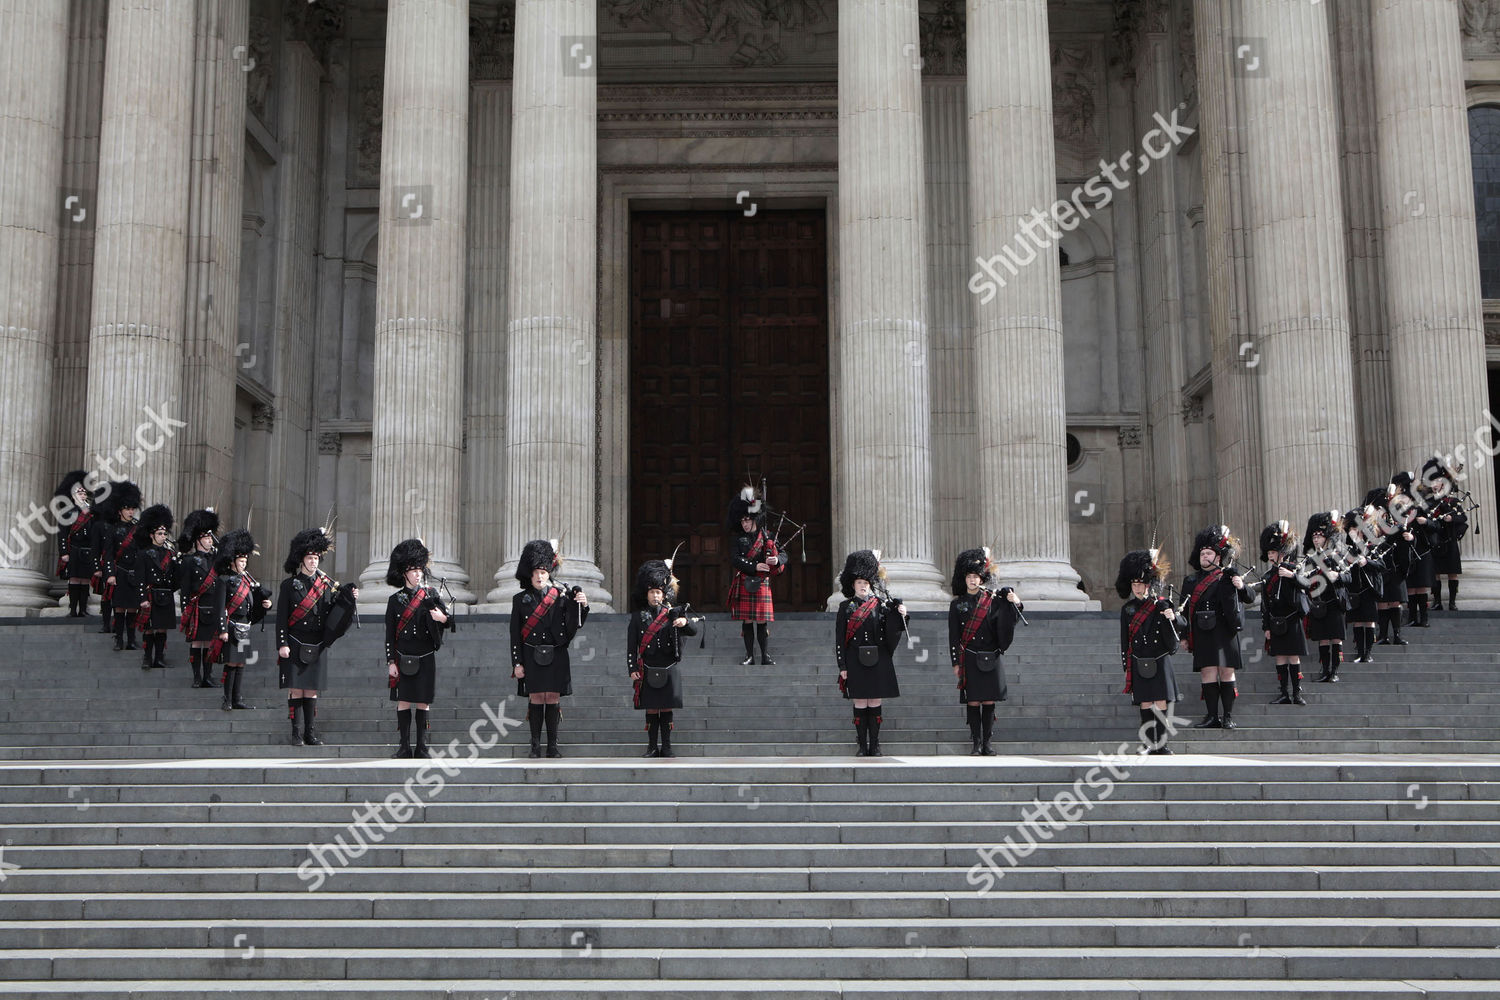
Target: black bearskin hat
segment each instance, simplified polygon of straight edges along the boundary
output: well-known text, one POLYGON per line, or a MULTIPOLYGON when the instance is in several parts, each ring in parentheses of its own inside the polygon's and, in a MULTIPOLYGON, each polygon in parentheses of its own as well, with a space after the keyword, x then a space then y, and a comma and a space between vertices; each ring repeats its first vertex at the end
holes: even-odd
POLYGON ((515 573, 515 577, 524 589, 532 586, 532 575, 535 569, 545 569, 554 574, 561 563, 553 541, 537 539, 527 542, 520 557, 515 573))
POLYGON ((1398 487, 1399 491, 1413 497, 1415 496, 1414 487, 1415 476, 1409 471, 1403 470, 1393 474, 1390 480, 1391 485, 1398 487))
POLYGON ((992 581, 995 566, 987 548, 973 548, 961 552, 956 558, 950 583, 950 590, 956 597, 967 592, 965 577, 971 572, 980 575, 981 586, 992 581))
POLYGON ((1420 480, 1434 496, 1443 497, 1453 492, 1456 487, 1455 472, 1463 472, 1463 462, 1455 460, 1456 470, 1450 469, 1443 459, 1434 457, 1427 460, 1422 469, 1420 480))
POLYGON ((164 504, 156 504, 144 509, 139 518, 135 539, 137 546, 144 548, 151 546, 151 536, 157 528, 164 528, 170 533, 174 523, 174 517, 170 508, 164 504))
POLYGON ((426 569, 430 558, 430 552, 420 539, 411 538, 401 541, 392 550, 388 569, 385 578, 385 583, 392 587, 401 588, 406 585, 404 577, 406 570, 414 568, 426 569))
POLYGON ((1368 491, 1361 506, 1366 507, 1374 507, 1380 510, 1387 510, 1389 499, 1399 490, 1392 490, 1393 484, 1387 486, 1373 488, 1368 491))
POLYGON ((1288 521, 1282 520, 1265 526, 1260 535, 1260 560, 1267 560, 1271 551, 1283 551, 1295 545, 1297 540, 1288 521))
POLYGON ((1303 552, 1310 552, 1314 548, 1312 539, 1314 534, 1323 534, 1325 538, 1325 543, 1331 545, 1335 539, 1335 534, 1342 525, 1342 516, 1335 510, 1317 512, 1309 517, 1302 543, 1303 552))
POLYGON ((178 547, 185 552, 194 548, 199 538, 206 534, 216 534, 220 526, 220 517, 211 507, 192 511, 184 518, 183 531, 178 541, 178 547))
POLYGON ((842 592, 846 598, 854 598, 853 583, 855 579, 865 579, 873 586, 879 580, 883 580, 885 576, 884 568, 879 564, 879 551, 866 549, 853 552, 847 556, 845 566, 839 578, 842 592))
POLYGON ((233 572, 232 564, 235 558, 242 556, 248 557, 255 554, 255 540, 247 529, 233 529, 220 538, 215 566, 217 572, 223 576, 233 572))
POLYGON ((137 484, 129 480, 108 484, 108 494, 101 502, 98 508, 98 514, 110 521, 118 521, 123 510, 129 508, 141 510, 142 494, 137 484))
POLYGON ((332 541, 322 528, 302 530, 295 535, 291 542, 288 555, 283 565, 283 571, 290 574, 298 571, 301 561, 307 554, 314 553, 321 555, 332 549, 332 541))
POLYGON ((672 603, 676 595, 679 582, 673 575, 666 561, 662 560, 649 560, 641 565, 638 569, 632 594, 632 598, 638 610, 648 608, 647 592, 652 589, 661 589, 664 593, 664 601, 672 603))
POLYGON ((1123 599, 1128 599, 1132 596, 1131 583, 1135 581, 1154 583, 1165 579, 1170 570, 1170 563, 1159 549, 1151 550, 1134 550, 1127 553, 1121 561, 1115 586, 1118 595, 1123 599))
POLYGON ((73 470, 66 474, 54 492, 54 499, 66 500, 66 504, 57 504, 53 509, 65 515, 73 515, 76 509, 76 501, 73 495, 75 487, 82 486, 85 492, 89 493, 91 502, 97 503, 103 494, 103 487, 90 491, 87 484, 88 473, 83 470, 73 470))
POLYGON ((728 509, 726 525, 729 531, 734 534, 741 533, 741 520, 746 517, 753 518, 758 526, 762 526, 764 522, 764 504, 757 498, 753 487, 747 485, 731 500, 728 509))
POLYGON ((1200 552, 1206 548, 1219 552, 1220 565, 1226 564, 1240 547, 1239 540, 1232 535, 1227 525, 1216 525, 1200 530, 1195 536, 1188 562, 1194 571, 1202 572, 1204 567, 1200 565, 1200 552))

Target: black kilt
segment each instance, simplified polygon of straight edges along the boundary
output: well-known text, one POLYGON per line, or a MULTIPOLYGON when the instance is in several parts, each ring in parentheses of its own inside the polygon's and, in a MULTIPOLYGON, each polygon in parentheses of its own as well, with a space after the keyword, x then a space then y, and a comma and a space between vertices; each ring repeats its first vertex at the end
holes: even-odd
POLYGON ((1171 663, 1171 657, 1166 655, 1153 658, 1131 656, 1131 696, 1133 704, 1138 705, 1160 701, 1175 702, 1181 698, 1171 663))
MULTIPOLYGON (((1346 632, 1346 620, 1341 601, 1322 602, 1314 600, 1312 606, 1313 611, 1306 620, 1306 634, 1308 639, 1316 641, 1325 640, 1342 640, 1346 632), (1317 617, 1317 611, 1327 609, 1323 617, 1317 617)), ((1372 601, 1371 605, 1372 613, 1374 606, 1372 601)))
POLYGON ((436 658, 434 653, 429 653, 420 657, 418 672, 412 675, 398 674, 396 686, 390 689, 390 700, 426 704, 434 702, 436 670, 436 658))
POLYGON ((1462 562, 1460 548, 1456 542, 1448 545, 1440 547, 1434 551, 1433 558, 1434 575, 1456 576, 1462 574, 1462 562))
POLYGON ((175 599, 171 596, 175 591, 152 588, 141 596, 150 601, 149 609, 139 615, 137 625, 143 631, 173 630, 177 628, 178 622, 175 599), (167 595, 164 601, 162 595, 167 595))
POLYGON ((892 699, 900 697, 899 683, 891 654, 884 646, 879 646, 880 654, 876 663, 870 666, 861 666, 856 646, 846 645, 844 656, 847 674, 846 686, 849 697, 853 699, 892 699))
MULTIPOLYGON (((993 671, 978 670, 976 651, 968 648, 963 656, 960 695, 960 703, 1000 701, 1007 700, 1008 688, 1001 655, 996 654, 993 671)), ((851 667, 850 680, 852 685, 854 673, 851 667)))
POLYGON ((1381 599, 1382 603, 1404 603, 1408 600, 1407 585, 1407 577, 1398 572, 1392 572, 1388 571, 1383 574, 1384 585, 1381 599))
POLYGON ((543 667, 536 664, 532 645, 523 643, 521 647, 525 677, 518 682, 518 695, 525 695, 545 693, 556 693, 560 695, 571 695, 571 676, 568 646, 556 645, 552 663, 543 667))
MULTIPOLYGON (((1273 630, 1270 636, 1268 653, 1272 656, 1302 657, 1306 655, 1307 649, 1303 623, 1301 616, 1293 616, 1289 619, 1280 619, 1288 624, 1283 635, 1277 635, 1273 630)), ((1269 630, 1272 619, 1268 616, 1263 618, 1263 627, 1269 630)))
POLYGON ((680 664, 673 664, 667 672, 668 678, 666 683, 660 687, 654 687, 647 681, 650 671, 643 669, 634 706, 638 710, 649 710, 656 711, 682 709, 684 704, 680 664))
POLYGON ((1373 587, 1362 591, 1351 591, 1350 595, 1353 606, 1345 617, 1346 621, 1353 622, 1377 622, 1379 613, 1377 606, 1378 598, 1376 591, 1373 587))
POLYGON ((312 664, 305 665, 291 660, 278 659, 279 689, 297 688, 321 691, 326 689, 328 649, 323 649, 312 664))
POLYGON ((1210 667, 1240 668, 1242 663, 1237 634, 1221 624, 1216 629, 1209 631, 1194 629, 1192 633, 1193 645, 1193 666, 1195 670, 1210 667))
POLYGON ((1436 582, 1436 573, 1433 553, 1429 551, 1421 556, 1413 559, 1411 567, 1406 578, 1406 584, 1408 588, 1432 588, 1436 582))

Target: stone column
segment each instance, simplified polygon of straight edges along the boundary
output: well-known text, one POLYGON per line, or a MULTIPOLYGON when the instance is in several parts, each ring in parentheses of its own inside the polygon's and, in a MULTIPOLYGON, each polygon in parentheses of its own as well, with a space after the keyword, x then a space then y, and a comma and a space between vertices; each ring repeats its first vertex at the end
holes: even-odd
POLYGON ((1357 473, 1345 240, 1336 98, 1332 77, 1327 7, 1298 0, 1244 0, 1233 66, 1240 79, 1252 247, 1252 356, 1257 359, 1265 505, 1260 518, 1236 527, 1247 540, 1272 518, 1303 519, 1309 512, 1351 504, 1364 495, 1357 473))
POLYGON ((148 501, 180 506, 178 475, 180 441, 174 421, 180 420, 189 164, 192 123, 195 4, 190 0, 110 0, 101 137, 93 300, 91 312, 85 460, 135 453, 133 476, 148 501))
POLYGON ((980 536, 972 543, 993 545, 1002 582, 1017 586, 1024 600, 1035 608, 1077 609, 1088 601, 1069 562, 1068 501, 1066 494, 1066 412, 1057 230, 1044 220, 1057 198, 1047 0, 970 0, 967 26, 970 190, 972 217, 972 248, 977 261, 994 266, 993 276, 981 270, 969 281, 975 304, 980 536))
POLYGON ((67 75, 68 5, 52 0, 0 0, 0 92, 7 96, 0 108, 0 515, 7 519, 0 523, 0 614, 21 615, 50 605, 52 539, 42 527, 54 521, 47 514, 27 533, 18 518, 51 497, 48 463, 50 425, 46 390, 51 384, 56 315, 60 221, 64 209, 57 191, 63 156, 63 130, 67 75))
POLYGON ((933 520, 926 250, 921 81, 916 0, 845 0, 840 5, 838 41, 839 154, 839 321, 841 450, 846 484, 856 492, 844 501, 846 549, 880 548, 890 590, 914 609, 942 609, 950 601, 932 557, 933 520))
POLYGON ((460 486, 463 440, 464 287, 466 240, 468 113, 468 0, 392 0, 388 8, 381 176, 381 208, 377 286, 372 440, 371 561, 361 577, 361 601, 382 606, 392 590, 383 583, 392 546, 406 537, 421 537, 433 554, 433 574, 445 577, 457 601, 472 603, 468 575, 458 563, 460 486))
MULTIPOLYGON (((1200 159, 1203 176, 1207 303, 1206 316, 1210 339, 1217 484, 1217 518, 1239 533, 1258 532, 1264 506, 1260 435, 1258 358, 1254 356, 1250 322, 1243 142, 1234 53, 1236 35, 1230 8, 1221 0, 1196 0, 1194 11, 1199 100, 1200 159)), ((1186 565, 1187 549, 1192 543, 1192 533, 1170 540, 1170 550, 1180 565, 1186 565)), ((1194 533, 1207 525, 1195 523, 1189 530, 1194 533)))
POLYGON ((190 170, 187 274, 183 374, 183 440, 180 459, 182 497, 192 505, 216 504, 222 515, 236 514, 242 524, 245 501, 231 496, 236 371, 253 358, 237 351, 239 275, 243 198, 241 184, 244 154, 247 73, 254 63, 248 49, 248 0, 205 0, 200 5, 196 36, 192 153, 190 170))
POLYGON ((1500 551, 1497 546, 1494 475, 1474 459, 1477 442, 1491 448, 1498 435, 1487 418, 1487 390, 1481 290, 1460 31, 1455 5, 1427 0, 1373 0, 1372 18, 1382 203, 1385 223, 1385 285, 1389 314, 1397 462, 1416 473, 1428 457, 1453 455, 1466 460, 1468 477, 1463 484, 1481 505, 1463 546, 1462 607, 1500 607, 1500 551))
POLYGON ((508 300, 508 363, 506 400, 505 559, 485 600, 508 611, 510 598, 518 589, 513 572, 523 544, 530 538, 561 538, 565 565, 559 577, 586 589, 597 610, 608 611, 610 599, 595 557, 596 503, 597 73, 596 5, 593 0, 517 0, 515 19, 508 300))

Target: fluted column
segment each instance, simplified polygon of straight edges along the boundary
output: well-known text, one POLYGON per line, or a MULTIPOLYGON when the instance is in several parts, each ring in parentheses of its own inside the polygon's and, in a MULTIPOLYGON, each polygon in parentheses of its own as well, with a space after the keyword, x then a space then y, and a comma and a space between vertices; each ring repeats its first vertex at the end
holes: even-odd
POLYGON ((842 0, 838 36, 839 160, 839 320, 841 449, 845 481, 859 494, 845 503, 845 548, 880 548, 890 591, 915 609, 946 607, 949 600, 934 562, 928 331, 926 319, 926 248, 921 73, 912 56, 919 38, 916 0, 842 0))
POLYGON ((1474 462, 1475 441, 1492 447, 1493 430, 1486 418, 1487 393, 1482 300, 1460 33, 1455 4, 1420 0, 1373 0, 1373 37, 1382 201, 1385 224, 1385 285, 1389 313, 1397 462, 1415 471, 1432 455, 1464 457, 1470 474, 1464 484, 1482 507, 1463 545, 1465 607, 1500 607, 1500 551, 1497 546, 1493 471, 1474 462))
POLYGON ((515 20, 508 301, 508 359, 506 409, 505 559, 487 601, 507 608, 518 586, 512 575, 523 544, 532 537, 561 537, 565 581, 585 588, 599 610, 609 610, 610 599, 596 560, 596 298, 597 262, 596 5, 593 0, 517 0, 515 20))
POLYGON ((224 513, 232 502, 235 374, 242 355, 237 352, 239 277, 243 198, 240 179, 243 172, 247 68, 254 65, 248 50, 248 0, 202 0, 196 29, 192 153, 189 174, 188 248, 183 373, 183 443, 180 455, 182 497, 191 505, 217 504, 224 513))
POLYGON ((1253 344, 1261 390, 1260 421, 1264 468, 1265 510, 1242 531, 1257 531, 1268 518, 1304 518, 1308 512, 1354 502, 1363 494, 1357 474, 1348 298, 1336 101, 1332 77, 1327 7, 1298 0, 1243 0, 1241 21, 1238 59, 1249 194, 1250 237, 1254 248, 1251 291, 1253 344))
MULTIPOLYGON (((1263 465, 1260 438, 1259 358, 1255 356, 1250 320, 1244 148, 1237 88, 1233 12, 1224 0, 1195 0, 1194 21, 1199 100, 1200 159, 1203 178, 1207 303, 1206 316, 1210 337, 1218 516, 1238 533, 1258 531, 1263 509, 1263 465)), ((1170 541, 1180 555, 1192 543, 1191 533, 1170 541)), ((1191 532, 1207 526, 1192 525, 1191 532)))
POLYGON ((195 4, 190 0, 110 0, 100 150, 99 185, 85 439, 85 460, 140 450, 133 476, 149 500, 178 506, 179 434, 174 421, 180 420, 189 158, 192 123, 195 4))
MULTIPOLYGON (((8 519, 51 497, 47 456, 50 428, 46 390, 51 384, 61 213, 57 181, 61 174, 67 73, 68 5, 51 0, 0 0, 0 94, 6 95, 0 106, 0 509, 8 519)), ((13 519, 0 527, 0 614, 20 614, 54 604, 47 595, 52 541, 39 523, 28 533, 13 519)))
POLYGON ((371 562, 361 577, 361 602, 382 604, 392 590, 383 583, 392 546, 406 537, 421 537, 433 554, 433 573, 446 578, 457 601, 472 602, 468 575, 458 563, 460 486, 463 439, 464 284, 466 245, 468 109, 468 0, 391 0, 387 18, 372 436, 371 562))
POLYGON ((1035 216, 1047 213, 1057 198, 1047 0, 969 0, 967 26, 970 183, 973 251, 981 261, 1009 252, 1016 271, 1001 270, 992 285, 975 287, 977 412, 981 535, 973 544, 994 544, 1002 581, 1017 586, 1025 600, 1036 607, 1078 608, 1087 599, 1070 564, 1066 488, 1066 412, 1057 230, 1035 216))

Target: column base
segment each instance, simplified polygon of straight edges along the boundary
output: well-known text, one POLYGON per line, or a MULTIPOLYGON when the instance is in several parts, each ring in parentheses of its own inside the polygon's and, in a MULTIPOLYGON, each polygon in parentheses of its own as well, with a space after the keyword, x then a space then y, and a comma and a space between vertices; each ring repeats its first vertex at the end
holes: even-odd
MULTIPOLYGON (((1500 610, 1500 560, 1476 558, 1463 554, 1463 571, 1460 577, 1458 598, 1460 610, 1491 611, 1500 610)), ((1446 583, 1439 581, 1438 586, 1443 588, 1442 593, 1446 602, 1446 583)))
MULTIPOLYGON (((389 597, 398 589, 385 584, 385 576, 390 564, 388 560, 371 564, 360 574, 359 583, 360 594, 357 609, 360 614, 384 614, 389 597)), ((460 605, 474 605, 478 596, 469 589, 470 575, 455 561, 433 559, 430 565, 429 579, 436 585, 435 578, 442 577, 446 582, 446 589, 451 592, 453 601, 460 605)))
MULTIPOLYGON (((50 592, 55 580, 36 571, 14 568, 0 569, 0 609, 10 610, 12 616, 33 615, 46 608, 58 608, 59 600, 50 592)), ((64 597, 64 606, 58 610, 66 612, 64 597)))
MULTIPOLYGON (((566 560, 554 582, 570 586, 581 586, 589 598, 591 611, 604 614, 613 614, 612 595, 603 587, 604 577, 602 572, 592 561, 574 557, 566 560)), ((496 585, 472 611, 481 614, 510 614, 512 598, 522 589, 515 577, 518 560, 512 560, 503 564, 494 577, 496 585)))
MULTIPOLYGON (((909 611, 946 611, 952 599, 945 586, 945 580, 942 574, 934 565, 918 560, 881 560, 887 575, 885 586, 890 595, 901 599, 909 611)), ((835 612, 844 598, 842 592, 836 592, 828 598, 826 609, 835 612)))
POLYGON ((993 586, 1010 586, 1014 588, 1028 611, 1099 611, 1102 605, 1078 587, 1080 577, 1069 564, 1059 561, 1012 561, 998 560, 993 586))

